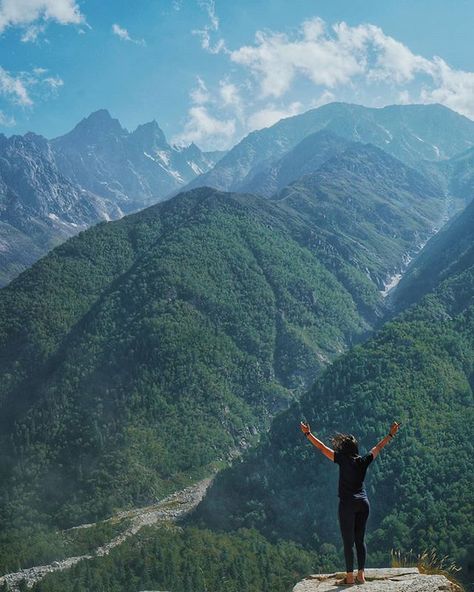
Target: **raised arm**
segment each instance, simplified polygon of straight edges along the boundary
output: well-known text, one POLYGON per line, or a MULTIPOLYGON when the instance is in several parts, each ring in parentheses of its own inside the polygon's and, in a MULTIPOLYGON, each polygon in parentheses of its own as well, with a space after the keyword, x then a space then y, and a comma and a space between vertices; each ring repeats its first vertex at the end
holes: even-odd
POLYGON ((300 426, 301 430, 305 435, 309 441, 325 455, 329 460, 334 461, 334 451, 317 438, 311 433, 309 424, 300 421, 300 426))
POLYGON ((378 444, 372 448, 370 452, 373 454, 374 460, 379 453, 394 436, 397 432, 400 426, 400 424, 396 422, 393 422, 389 430, 389 434, 382 439, 378 444))

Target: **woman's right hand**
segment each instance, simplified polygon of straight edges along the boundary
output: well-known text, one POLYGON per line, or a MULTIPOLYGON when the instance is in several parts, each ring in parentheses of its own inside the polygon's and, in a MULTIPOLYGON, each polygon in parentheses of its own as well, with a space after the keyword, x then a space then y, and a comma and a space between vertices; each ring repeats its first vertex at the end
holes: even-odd
POLYGON ((395 421, 394 421, 391 426, 389 432, 391 436, 395 436, 400 426, 400 424, 395 421))
POLYGON ((310 427, 309 423, 306 423, 302 421, 300 423, 300 428, 303 433, 303 434, 307 435, 306 434, 310 433, 310 427))

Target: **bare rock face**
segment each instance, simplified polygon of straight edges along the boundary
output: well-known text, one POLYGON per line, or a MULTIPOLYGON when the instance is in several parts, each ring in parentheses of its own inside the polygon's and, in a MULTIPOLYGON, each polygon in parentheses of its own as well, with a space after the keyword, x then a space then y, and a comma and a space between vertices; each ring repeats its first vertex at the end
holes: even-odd
POLYGON ((383 568, 379 569, 366 569, 366 584, 344 585, 338 585, 336 582, 345 576, 341 573, 312 575, 300 582, 293 588, 293 592, 325 592, 355 588, 360 592, 459 592, 460 588, 451 582, 443 575, 431 575, 421 574, 417 568, 383 568))

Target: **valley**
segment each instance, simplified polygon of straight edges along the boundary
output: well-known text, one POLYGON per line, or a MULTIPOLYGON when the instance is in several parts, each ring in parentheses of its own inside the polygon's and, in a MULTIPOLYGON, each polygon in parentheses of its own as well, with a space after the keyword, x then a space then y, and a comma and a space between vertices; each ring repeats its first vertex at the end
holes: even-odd
MULTIPOLYGON (((137 534, 142 528, 159 523, 170 524, 180 520, 193 510, 202 499, 211 482, 209 478, 194 485, 174 493, 152 506, 122 512, 110 518, 105 522, 112 522, 121 528, 120 533, 111 540, 96 548, 92 553, 59 560, 47 565, 30 567, 14 573, 6 574, 0 577, 0 586, 5 585, 12 590, 20 590, 20 584, 30 588, 49 574, 59 571, 68 570, 80 562, 90 560, 96 557, 102 557, 109 554, 111 550, 125 542, 128 538, 137 534)), ((68 531, 91 529, 97 527, 94 522, 73 527, 68 531)))

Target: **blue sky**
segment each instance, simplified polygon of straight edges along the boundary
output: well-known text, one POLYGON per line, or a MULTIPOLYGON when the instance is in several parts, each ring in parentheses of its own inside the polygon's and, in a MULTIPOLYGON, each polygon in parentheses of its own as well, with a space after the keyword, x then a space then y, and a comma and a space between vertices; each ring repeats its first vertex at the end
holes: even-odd
POLYGON ((31 130, 51 138, 66 132, 92 111, 105 107, 129 129, 155 118, 171 141, 182 143, 194 142, 206 149, 227 148, 251 130, 269 125, 278 119, 337 99, 378 107, 389 103, 440 102, 474 119, 474 53, 471 40, 474 23, 474 2, 468 0, 137 0, 0 0, 0 132, 10 135, 31 130))

